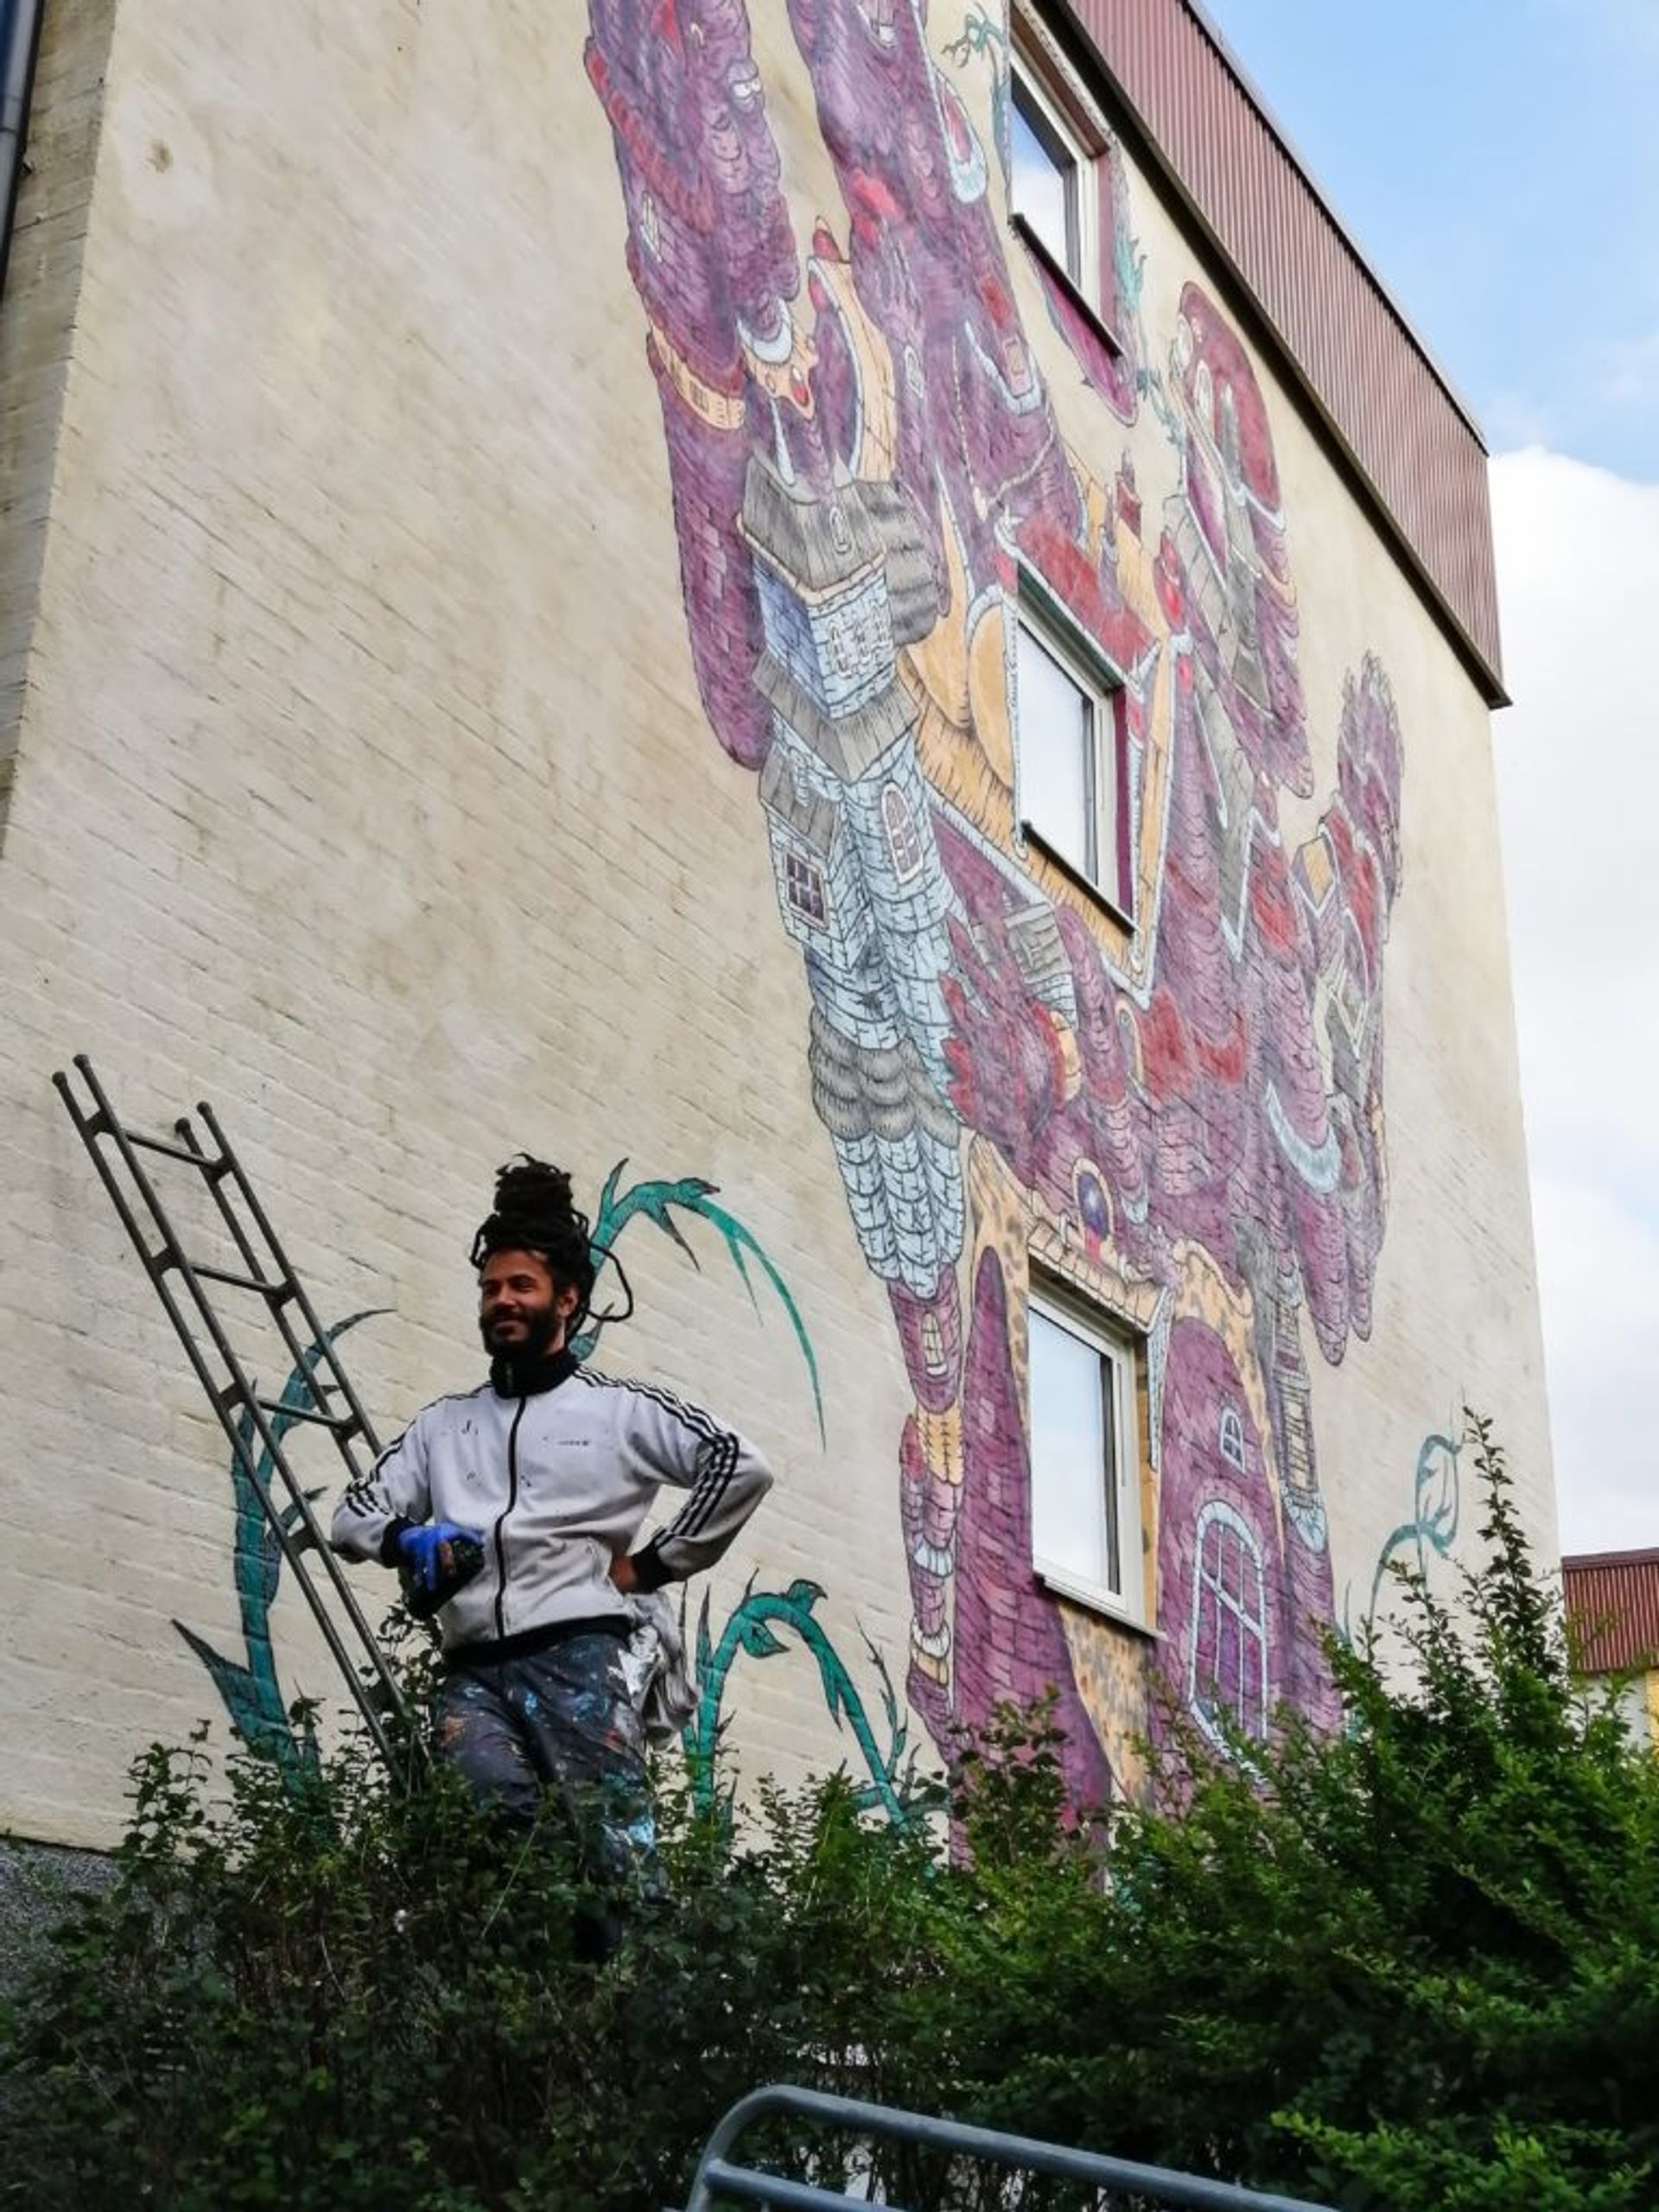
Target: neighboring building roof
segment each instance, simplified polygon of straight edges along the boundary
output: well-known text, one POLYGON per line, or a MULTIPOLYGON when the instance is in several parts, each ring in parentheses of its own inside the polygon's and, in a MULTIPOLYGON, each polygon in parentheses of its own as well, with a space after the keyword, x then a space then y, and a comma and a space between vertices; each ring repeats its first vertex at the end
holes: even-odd
POLYGON ((1476 423, 1366 261, 1195 0, 1069 0, 1069 6, 1143 141, 1138 150, 1163 176, 1242 283, 1284 350, 1286 363, 1325 429, 1372 493, 1405 563, 1461 648, 1491 704, 1504 704, 1485 448, 1476 423))
POLYGON ((1560 1564, 1567 1617, 1580 1640, 1581 1662, 1590 1673, 1619 1673, 1659 1663, 1659 1548, 1565 1557, 1560 1564))

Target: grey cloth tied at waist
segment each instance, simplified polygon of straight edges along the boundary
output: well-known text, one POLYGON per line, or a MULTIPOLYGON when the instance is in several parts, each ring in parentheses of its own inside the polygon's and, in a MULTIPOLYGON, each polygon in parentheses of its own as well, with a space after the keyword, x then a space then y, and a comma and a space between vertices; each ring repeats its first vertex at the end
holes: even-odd
POLYGON ((687 1666, 683 1621, 664 1591, 630 1594, 626 1605, 632 1628, 623 1649, 623 1669, 648 1740, 655 1745, 676 1740, 697 1708, 698 1691, 687 1666))

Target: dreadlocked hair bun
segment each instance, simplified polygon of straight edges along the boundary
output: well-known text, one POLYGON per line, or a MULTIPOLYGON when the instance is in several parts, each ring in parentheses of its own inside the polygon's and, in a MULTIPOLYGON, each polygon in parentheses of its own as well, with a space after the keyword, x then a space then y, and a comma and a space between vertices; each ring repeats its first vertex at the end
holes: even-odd
POLYGON ((476 1231, 469 1254, 474 1268, 480 1268, 492 1254, 512 1249, 526 1249, 543 1258, 559 1286, 575 1286, 579 1294, 578 1314, 584 1313, 594 1287, 596 1271, 588 1217, 575 1205, 569 1175, 557 1167, 521 1153, 501 1166, 496 1175, 493 1210, 476 1231))

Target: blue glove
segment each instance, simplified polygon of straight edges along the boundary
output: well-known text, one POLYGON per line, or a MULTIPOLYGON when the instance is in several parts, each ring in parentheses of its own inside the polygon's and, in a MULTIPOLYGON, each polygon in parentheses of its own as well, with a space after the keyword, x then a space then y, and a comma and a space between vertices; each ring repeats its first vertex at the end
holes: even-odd
POLYGON ((397 1540, 398 1552, 411 1577, 420 1587, 429 1592, 436 1590, 442 1581, 454 1575, 453 1555, 446 1556, 451 1546, 459 1541, 482 1547, 483 1532, 445 1521, 401 1529, 397 1540))

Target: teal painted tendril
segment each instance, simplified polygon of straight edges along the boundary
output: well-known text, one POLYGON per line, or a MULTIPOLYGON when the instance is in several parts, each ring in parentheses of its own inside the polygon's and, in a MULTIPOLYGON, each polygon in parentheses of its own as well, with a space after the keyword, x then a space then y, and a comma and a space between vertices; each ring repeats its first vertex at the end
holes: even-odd
POLYGON ((976 5, 966 15, 960 36, 945 43, 944 53, 959 68, 966 68, 973 60, 983 59, 990 67, 993 133, 1006 184, 1009 177, 1009 69, 1007 37, 1005 26, 976 5))
MULTIPOLYGON (((1359 1625, 1362 1633, 1375 1625, 1385 1581, 1397 1564, 1414 1553, 1417 1575, 1425 1574, 1430 1554, 1449 1557, 1456 1538, 1459 1519, 1461 1441, 1440 1433, 1430 1433, 1420 1446, 1414 1476, 1414 1516, 1392 1530, 1378 1554, 1368 1605, 1359 1625)), ((1355 1635, 1349 1624, 1349 1598, 1344 1596, 1343 1634, 1344 1641, 1351 1643, 1355 1635)))
MULTIPOLYGON (((718 1233, 758 1313, 759 1306, 749 1264, 758 1266, 784 1308, 809 1375, 821 1442, 826 1433, 817 1363, 803 1318, 781 1273, 750 1230, 725 1208, 713 1202, 719 1186, 699 1177, 643 1180, 620 1192, 618 1187, 627 1161, 617 1162, 606 1179, 591 1232, 594 1244, 609 1252, 632 1219, 642 1216, 654 1223, 700 1270, 699 1258, 674 1217, 676 1210, 708 1222, 718 1233)), ((592 1351, 598 1332, 591 1327, 575 1340, 571 1348, 582 1357, 592 1351)))
POLYGON ((1005 25, 976 5, 969 9, 964 18, 961 35, 945 43, 944 53, 959 67, 965 67, 971 59, 982 54, 988 57, 995 70, 1007 67, 1007 38, 1005 25))
POLYGON ((710 1637, 708 1597, 703 1598, 696 1639, 698 1707, 681 1736, 696 1801, 705 1807, 715 1802, 716 1757, 724 1726, 723 1706, 728 1675, 740 1653, 761 1660, 780 1655, 786 1648, 774 1631, 775 1626, 791 1630, 816 1662, 828 1711, 838 1727, 846 1725, 856 1743, 869 1778, 855 1793, 860 1808, 882 1811, 900 1825, 912 1817, 907 1802, 915 1796, 911 1760, 907 1760, 908 1726, 882 1656, 867 1637, 865 1644, 879 1675, 888 1744, 883 1751, 870 1721, 865 1703, 836 1646, 814 1615, 824 1590, 809 1580, 798 1579, 782 1592, 757 1591, 750 1585, 715 1642, 710 1637))

